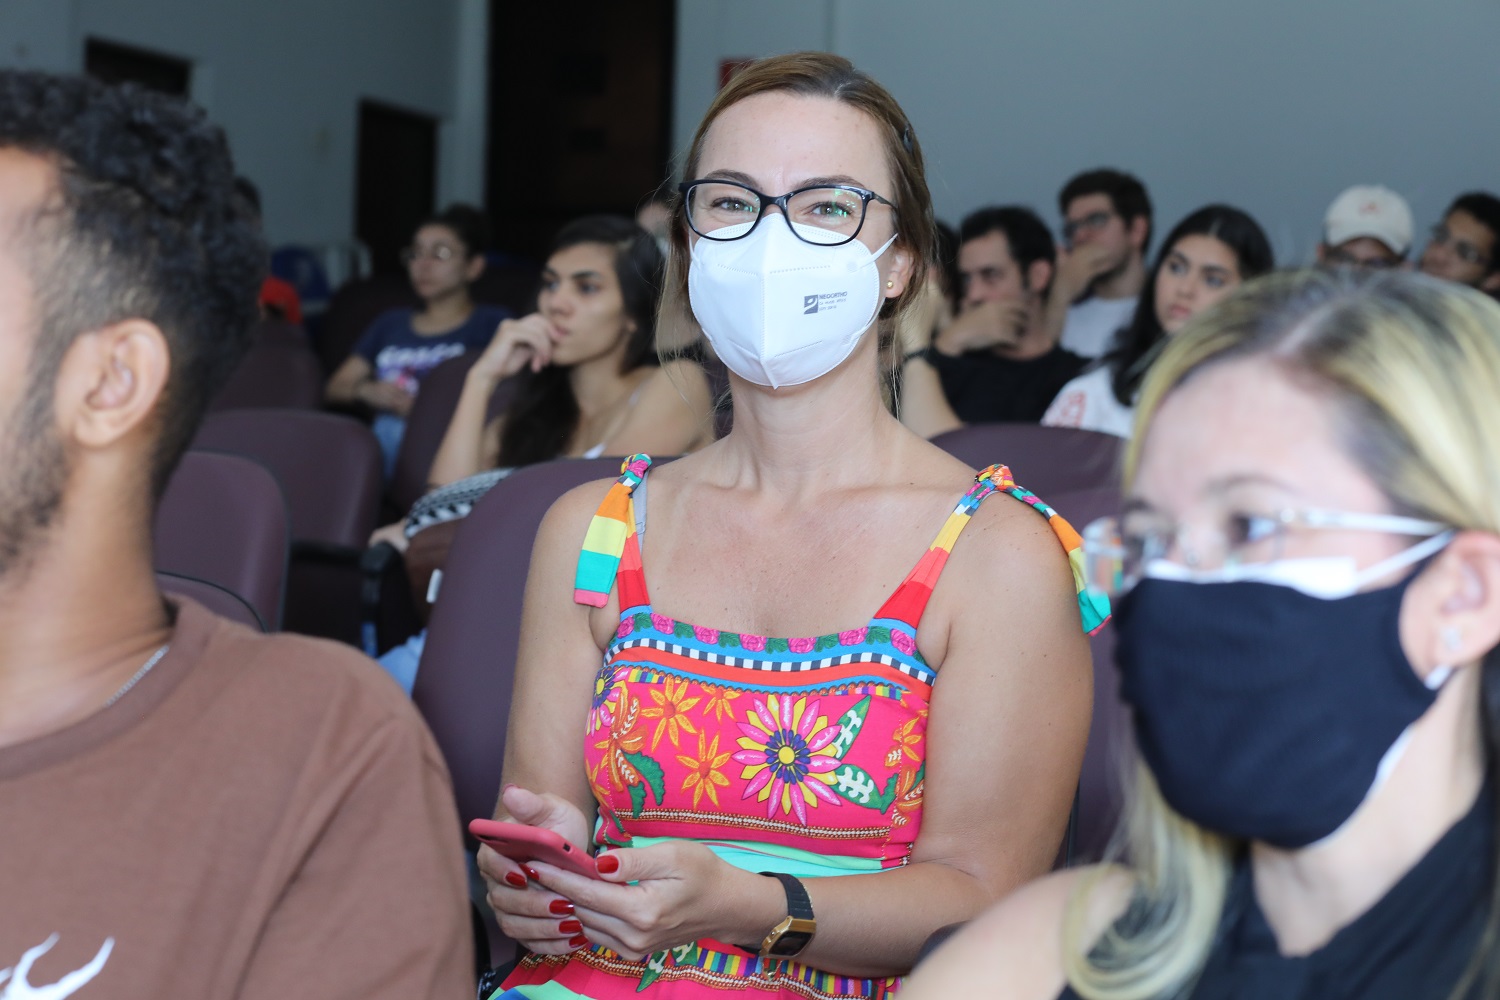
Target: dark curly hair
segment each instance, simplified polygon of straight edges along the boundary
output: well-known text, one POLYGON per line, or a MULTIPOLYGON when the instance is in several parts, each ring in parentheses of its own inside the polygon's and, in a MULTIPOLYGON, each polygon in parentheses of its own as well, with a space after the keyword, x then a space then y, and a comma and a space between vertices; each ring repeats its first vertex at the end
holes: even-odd
POLYGON ((128 319, 144 319, 161 329, 170 351, 170 374, 155 413, 159 428, 150 470, 153 497, 159 497, 214 393, 223 385, 249 346, 268 255, 250 207, 235 190, 233 165, 224 134, 193 105, 131 85, 109 86, 93 80, 27 71, 0 71, 0 144, 51 160, 58 172, 57 190, 24 229, 22 253, 35 284, 40 319, 30 382, 49 394, 64 356, 79 334, 128 319))

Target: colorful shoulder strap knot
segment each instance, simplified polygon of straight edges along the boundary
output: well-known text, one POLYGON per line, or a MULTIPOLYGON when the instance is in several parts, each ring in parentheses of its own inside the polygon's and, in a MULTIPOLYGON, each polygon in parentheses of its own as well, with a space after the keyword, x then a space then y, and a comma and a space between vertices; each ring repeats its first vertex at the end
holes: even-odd
MULTIPOLYGON (((1047 518, 1050 527, 1065 549, 1073 577, 1083 629, 1089 635, 1096 633, 1110 618, 1111 610, 1108 598, 1087 586, 1082 539, 1068 521, 1030 491, 1016 485, 1007 467, 1000 465, 993 465, 979 473, 975 484, 989 483, 991 489, 998 489, 1030 505, 1047 518)), ((978 493, 976 487, 965 499, 978 493)))
POLYGON ((574 599, 576 603, 597 607, 606 606, 629 537, 635 533, 635 520, 632 497, 634 490, 642 481, 653 460, 647 454, 636 454, 624 460, 618 481, 611 487, 590 523, 576 569, 574 599))

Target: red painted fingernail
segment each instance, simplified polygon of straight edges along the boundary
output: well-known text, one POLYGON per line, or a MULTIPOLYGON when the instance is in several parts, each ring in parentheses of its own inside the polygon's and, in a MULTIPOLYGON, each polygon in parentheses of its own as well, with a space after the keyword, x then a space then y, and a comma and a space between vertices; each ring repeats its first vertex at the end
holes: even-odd
POLYGON ((603 854, 597 858, 596 865, 599 872, 606 874, 610 874, 619 870, 619 862, 618 858, 610 854, 603 854))
POLYGON ((587 937, 581 934, 568 941, 568 945, 572 947, 581 947, 589 944, 587 937))
POLYGON ((529 867, 523 865, 522 867, 528 877, 533 881, 539 881, 539 877, 535 870, 529 867))
POLYGON ((559 925, 559 933, 566 934, 579 934, 582 930, 581 922, 575 919, 562 921, 559 925))
POLYGON ((523 889, 527 888, 527 881, 523 876, 515 872, 507 872, 504 877, 505 882, 514 888, 523 889))
POLYGON ((554 899, 549 905, 549 909, 551 913, 559 915, 569 915, 575 912, 574 905, 564 899, 554 899))

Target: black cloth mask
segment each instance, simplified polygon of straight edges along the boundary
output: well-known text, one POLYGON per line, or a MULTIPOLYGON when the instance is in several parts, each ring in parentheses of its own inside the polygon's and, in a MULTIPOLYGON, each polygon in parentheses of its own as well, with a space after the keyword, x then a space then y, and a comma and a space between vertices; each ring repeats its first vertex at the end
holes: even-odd
POLYGON ((1115 613, 1122 697, 1133 707, 1138 746, 1168 804, 1191 822, 1223 834, 1295 849, 1322 840, 1343 825, 1372 791, 1385 758, 1399 755, 1406 731, 1433 703, 1437 694, 1418 677, 1400 645, 1399 611, 1414 573, 1393 586, 1331 599, 1311 596, 1289 586, 1260 582, 1194 582, 1146 578, 1127 594, 1115 613))

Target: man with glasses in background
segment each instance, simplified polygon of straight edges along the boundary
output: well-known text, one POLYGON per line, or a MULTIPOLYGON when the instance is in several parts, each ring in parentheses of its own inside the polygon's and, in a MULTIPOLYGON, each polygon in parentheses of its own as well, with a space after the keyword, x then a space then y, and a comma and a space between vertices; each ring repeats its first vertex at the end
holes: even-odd
POLYGON ((1116 331, 1130 322, 1146 276, 1145 259, 1152 231, 1152 204, 1144 185, 1132 175, 1113 169, 1094 169, 1075 176, 1062 188, 1057 202, 1063 217, 1062 244, 1047 310, 1047 325, 1065 349, 1088 358, 1098 357, 1107 350, 1116 331))
POLYGON ((1405 199, 1386 187, 1358 185, 1346 189, 1331 204, 1325 216, 1324 237, 1317 250, 1318 263, 1329 266, 1371 269, 1385 269, 1399 267, 1404 263, 1412 245, 1413 233, 1412 213, 1405 199))
POLYGON ((1500 199, 1487 192, 1476 191, 1461 195, 1449 206, 1441 222, 1432 229, 1429 242, 1420 259, 1420 270, 1424 273, 1478 289, 1493 295, 1500 293, 1500 199))

